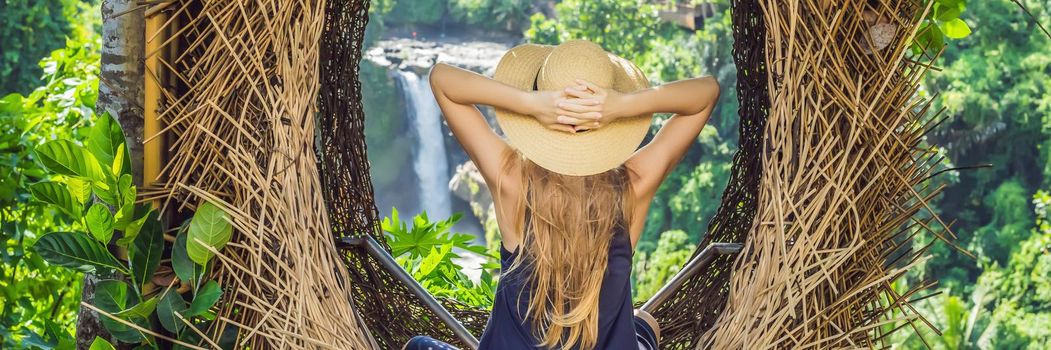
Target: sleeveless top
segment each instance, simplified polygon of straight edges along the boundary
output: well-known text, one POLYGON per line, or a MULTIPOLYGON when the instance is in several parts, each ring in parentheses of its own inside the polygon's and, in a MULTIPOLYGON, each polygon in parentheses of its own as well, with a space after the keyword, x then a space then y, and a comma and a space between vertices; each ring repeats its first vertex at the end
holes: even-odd
MULTIPOLYGON (((608 262, 601 288, 599 300, 597 349, 608 350, 638 350, 631 295, 630 277, 633 251, 627 229, 621 219, 615 227, 608 253, 608 262)), ((526 314, 530 296, 528 280, 530 264, 523 262, 519 269, 502 275, 496 289, 493 307, 487 324, 480 339, 479 350, 497 349, 502 350, 521 350, 545 349, 536 345, 541 341, 532 336, 532 325, 526 314)), ((508 251, 501 242, 500 257, 502 270, 506 272, 524 247, 521 243, 514 252, 508 251)), ((526 227, 528 227, 529 207, 526 207, 526 227)), ((576 344, 572 349, 580 349, 576 344)))

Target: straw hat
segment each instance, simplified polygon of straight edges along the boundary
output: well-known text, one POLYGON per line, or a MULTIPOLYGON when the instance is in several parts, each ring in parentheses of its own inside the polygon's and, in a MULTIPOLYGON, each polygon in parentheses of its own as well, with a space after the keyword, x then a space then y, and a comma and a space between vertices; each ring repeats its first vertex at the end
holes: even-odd
MULTIPOLYGON (((496 107, 495 112, 497 122, 506 136, 510 144, 539 166, 557 173, 578 176, 597 174, 617 167, 630 157, 642 142, 650 127, 652 114, 620 118, 597 129, 573 133, 546 128, 532 116, 517 113, 496 107)), ((584 79, 604 88, 626 93, 650 87, 648 80, 638 67, 629 61, 607 52, 598 45, 586 40, 570 40, 556 46, 532 44, 524 44, 513 47, 502 57, 495 70, 494 79, 524 90, 559 90, 576 85, 575 78, 584 79)))

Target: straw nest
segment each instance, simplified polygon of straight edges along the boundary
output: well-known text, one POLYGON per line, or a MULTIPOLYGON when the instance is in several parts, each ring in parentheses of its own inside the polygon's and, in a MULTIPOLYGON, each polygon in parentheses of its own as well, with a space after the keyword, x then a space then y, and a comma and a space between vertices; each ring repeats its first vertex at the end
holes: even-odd
POLYGON ((319 42, 324 22, 325 1, 256 0, 252 1, 166 1, 147 9, 147 16, 161 16, 164 25, 146 39, 163 41, 161 48, 146 55, 161 58, 160 69, 149 72, 147 78, 161 81, 161 106, 156 114, 165 127, 159 135, 147 135, 150 139, 161 137, 168 139, 161 179, 148 188, 147 197, 160 199, 167 212, 182 215, 208 200, 227 210, 235 231, 233 240, 219 254, 212 271, 225 290, 217 326, 208 331, 214 340, 225 327, 236 326, 240 331, 239 344, 254 349, 279 348, 309 348, 360 349, 375 347, 351 303, 346 269, 336 252, 320 187, 315 154, 315 116, 319 85, 319 42))
POLYGON ((924 232, 949 242, 952 237, 945 223, 928 207, 928 201, 942 189, 927 182, 940 160, 933 148, 923 146, 923 137, 938 113, 929 113, 930 100, 917 100, 916 91, 933 57, 912 54, 908 46, 918 34, 918 15, 930 10, 917 6, 917 1, 853 1, 847 2, 758 0, 766 26, 765 51, 770 104, 763 140, 757 210, 743 250, 735 262, 727 304, 712 329, 704 334, 697 348, 808 349, 883 347, 886 333, 902 327, 924 326, 926 322, 908 303, 925 284, 901 293, 891 283, 920 262, 926 248, 912 250, 912 237, 924 232))
MULTIPOLYGON (((918 29, 915 14, 927 11, 914 0, 878 0, 835 3, 825 0, 735 0, 735 35, 742 97, 742 151, 735 161, 734 178, 707 240, 745 242, 745 248, 731 267, 729 260, 694 280, 656 316, 665 323, 672 347, 731 348, 814 348, 879 347, 888 331, 925 322, 907 303, 925 284, 899 294, 891 284, 917 263, 924 249, 911 250, 911 238, 922 231, 947 240, 952 235, 925 203, 942 189, 928 186, 939 157, 921 142, 933 119, 929 102, 916 100, 915 93, 932 57, 910 55, 908 48, 918 29)), ((325 35, 325 1, 177 1, 149 4, 147 16, 163 16, 163 25, 146 39, 164 42, 158 50, 146 53, 161 62, 146 78, 162 82, 158 118, 165 128, 152 138, 168 139, 161 181, 147 187, 146 199, 159 199, 169 211, 181 216, 204 201, 216 202, 231 215, 236 237, 220 254, 213 271, 224 287, 224 305, 212 337, 231 325, 239 328, 242 344, 254 348, 377 348, 364 321, 377 325, 377 336, 388 346, 414 333, 436 329, 409 298, 369 299, 367 295, 406 295, 390 280, 357 270, 374 265, 350 250, 342 258, 333 245, 333 235, 375 235, 379 239, 364 150, 359 85, 336 85, 321 98, 325 178, 320 180, 315 157, 315 122, 320 70, 356 76, 356 66, 325 67, 318 52, 334 62, 356 65, 356 59, 341 60, 333 53, 359 49, 368 2, 339 2, 344 11, 325 35), (351 299, 366 311, 358 316, 351 299)), ((483 326, 482 312, 463 313, 470 325, 483 326)))

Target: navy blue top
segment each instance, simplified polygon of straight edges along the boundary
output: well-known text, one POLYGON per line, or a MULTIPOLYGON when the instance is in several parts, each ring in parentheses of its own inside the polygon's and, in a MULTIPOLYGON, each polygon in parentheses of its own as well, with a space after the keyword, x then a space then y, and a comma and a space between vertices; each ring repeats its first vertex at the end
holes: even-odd
MULTIPOLYGON (((638 350, 631 297, 630 278, 633 251, 627 229, 620 219, 611 238, 608 262, 600 293, 598 317, 598 339, 596 349, 612 350, 621 349, 638 350)), ((503 274, 497 285, 494 302, 490 317, 480 340, 479 350, 496 349, 504 350, 535 349, 544 349, 535 345, 541 342, 532 336, 531 322, 526 316, 530 296, 527 278, 531 264, 524 262, 520 269, 503 274)), ((506 272, 522 249, 522 244, 513 252, 508 251, 501 242, 501 268, 506 272)), ((528 221, 529 213, 527 207, 526 216, 528 221)))

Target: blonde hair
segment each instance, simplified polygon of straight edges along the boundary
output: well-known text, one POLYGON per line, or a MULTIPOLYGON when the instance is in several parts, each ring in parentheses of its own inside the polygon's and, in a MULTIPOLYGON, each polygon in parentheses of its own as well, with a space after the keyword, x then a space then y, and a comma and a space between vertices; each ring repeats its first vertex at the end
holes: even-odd
POLYGON ((630 226, 633 198, 629 170, 624 164, 602 173, 585 176, 573 176, 556 173, 539 166, 512 149, 504 155, 504 174, 517 165, 521 170, 520 192, 527 195, 515 199, 514 227, 523 227, 522 243, 517 247, 518 255, 504 274, 519 269, 528 261, 532 269, 528 281, 533 288, 526 315, 532 320, 534 338, 542 340, 541 347, 568 349, 577 344, 582 349, 591 349, 597 346, 599 297, 608 261, 608 251, 612 237, 619 224, 626 233, 630 226), (525 216, 525 205, 530 208, 529 228, 522 226, 525 216))

